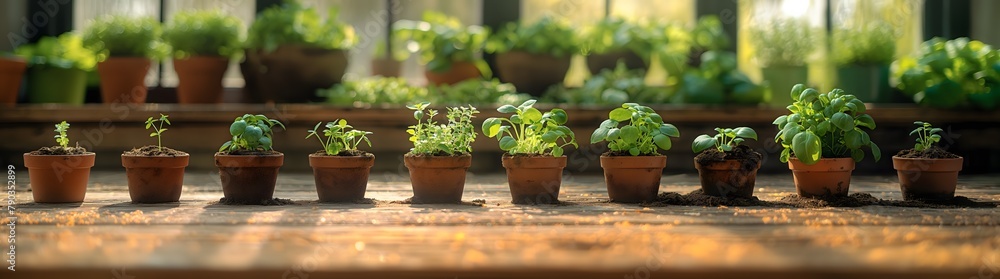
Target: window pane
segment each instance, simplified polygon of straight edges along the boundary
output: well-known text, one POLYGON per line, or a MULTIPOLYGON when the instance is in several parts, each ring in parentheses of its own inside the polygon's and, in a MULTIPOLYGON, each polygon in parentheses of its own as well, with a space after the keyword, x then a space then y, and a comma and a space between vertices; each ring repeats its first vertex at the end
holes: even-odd
MULTIPOLYGON (((244 23, 243 39, 247 29, 255 17, 255 12, 256 0, 219 0, 215 1, 193 0, 167 0, 165 3, 165 10, 166 22, 170 22, 176 14, 182 11, 203 10, 221 10, 226 14, 238 17, 244 23)), ((244 82, 239 67, 239 61, 234 59, 231 63, 224 77, 223 83, 225 87, 244 87, 244 82)), ((173 64, 172 59, 166 59, 163 63, 164 72, 162 82, 163 86, 168 87, 175 87, 178 83, 177 75, 173 68, 173 64)))

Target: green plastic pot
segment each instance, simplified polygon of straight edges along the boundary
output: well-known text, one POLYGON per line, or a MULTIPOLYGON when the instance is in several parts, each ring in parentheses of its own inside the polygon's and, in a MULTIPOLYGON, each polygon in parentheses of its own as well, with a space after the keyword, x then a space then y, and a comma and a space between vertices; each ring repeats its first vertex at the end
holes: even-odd
POLYGON ((854 95, 867 102, 878 103, 893 103, 899 100, 894 97, 894 93, 889 85, 889 65, 845 65, 837 68, 837 72, 838 78, 836 88, 842 89, 849 94, 854 95))
POLYGON ((78 69, 68 69, 53 67, 38 66, 30 68, 27 85, 28 100, 32 103, 52 103, 75 104, 83 104, 85 95, 86 83, 87 80, 85 71, 78 69))
POLYGON ((766 103, 776 107, 780 107, 784 108, 792 103, 792 99, 790 95, 791 88, 797 84, 808 84, 808 68, 804 66, 771 66, 762 68, 763 79, 769 84, 770 89, 770 94, 765 96, 766 103))

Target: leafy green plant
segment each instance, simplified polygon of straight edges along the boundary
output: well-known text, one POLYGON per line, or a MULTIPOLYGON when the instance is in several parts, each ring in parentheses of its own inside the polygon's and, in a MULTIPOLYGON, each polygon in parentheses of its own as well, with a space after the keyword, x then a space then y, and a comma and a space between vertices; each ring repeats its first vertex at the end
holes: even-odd
POLYGON ((634 156, 644 156, 659 155, 657 149, 669 150, 672 145, 670 137, 679 137, 680 133, 674 125, 663 123, 662 117, 650 108, 634 103, 625 103, 620 107, 613 110, 609 113, 609 119, 602 122, 599 128, 595 130, 591 137, 591 144, 607 140, 610 151, 616 155, 627 154, 634 156))
POLYGON ((631 50, 630 47, 639 47, 635 42, 635 25, 624 20, 618 17, 607 17, 584 29, 580 39, 583 47, 582 51, 585 53, 602 54, 616 51, 631 50))
POLYGON ((230 127, 230 132, 232 136, 232 140, 228 141, 221 146, 219 152, 229 151, 227 152, 242 151, 268 151, 272 150, 272 140, 273 132, 272 128, 277 125, 284 129, 285 127, 280 121, 268 118, 264 115, 257 115, 245 114, 244 116, 238 117, 233 122, 230 127))
POLYGON ((564 126, 568 118, 564 110, 556 108, 544 113, 533 107, 537 100, 529 100, 518 106, 506 105, 499 107, 496 111, 507 114, 513 114, 508 118, 489 118, 483 123, 482 128, 484 134, 491 138, 495 137, 499 140, 500 148, 510 154, 525 154, 542 155, 549 154, 555 157, 563 156, 565 146, 569 145, 578 146, 575 140, 575 135, 568 127, 564 126), (503 125, 505 121, 508 125, 503 125))
POLYGON ((98 60, 102 61, 108 57, 145 57, 157 60, 164 58, 169 52, 169 47, 161 41, 162 29, 159 21, 151 17, 131 17, 123 15, 110 15, 96 19, 84 30, 83 37, 84 45, 98 53, 98 60))
POLYGON ((817 45, 814 33, 808 22, 802 19, 779 19, 769 23, 751 27, 751 33, 758 62, 763 66, 804 66, 809 56, 815 49, 817 45))
POLYGON ((447 105, 474 104, 498 104, 502 105, 509 104, 519 104, 531 98, 528 94, 518 93, 513 85, 509 83, 501 83, 498 79, 486 80, 474 80, 463 81, 452 85, 445 84, 428 86, 427 91, 430 98, 426 99, 436 103, 447 105))
POLYGON ((773 122, 780 130, 775 139, 784 148, 780 156, 781 162, 787 162, 790 156, 794 156, 807 165, 815 164, 822 158, 852 158, 859 163, 866 156, 861 147, 869 147, 876 161, 880 160, 881 154, 877 145, 871 141, 869 136, 862 128, 873 130, 876 126, 872 117, 865 113, 866 109, 864 102, 852 95, 846 94, 840 89, 835 89, 827 93, 820 93, 812 88, 805 88, 801 83, 792 88, 790 93, 794 102, 788 106, 790 114, 780 116, 773 122))
POLYGON ((332 156, 351 151, 356 151, 358 146, 363 141, 367 143, 370 148, 371 143, 367 136, 373 133, 367 131, 355 130, 353 126, 349 125, 345 119, 340 119, 336 121, 327 123, 322 131, 323 135, 328 138, 324 141, 319 133, 319 129, 322 122, 316 124, 314 128, 308 131, 307 139, 314 136, 319 140, 326 154, 332 156))
POLYGON ((178 13, 166 27, 163 36, 164 40, 172 47, 172 51, 175 57, 182 58, 193 56, 216 56, 231 57, 242 52, 242 43, 239 32, 244 28, 242 23, 237 17, 225 14, 219 10, 214 11, 191 11, 178 13))
POLYGON ((426 12, 423 16, 423 21, 400 20, 393 24, 394 38, 402 40, 399 44, 403 44, 407 42, 413 42, 411 51, 420 53, 421 61, 426 64, 428 70, 434 72, 445 72, 451 69, 452 64, 456 62, 472 62, 486 76, 491 76, 489 66, 479 56, 489 36, 489 29, 474 25, 465 26, 457 18, 434 12, 426 12))
POLYGON ((941 140, 941 136, 937 133, 943 132, 943 129, 939 128, 934 128, 931 123, 919 121, 913 123, 919 127, 911 131, 909 135, 917 135, 916 142, 913 149, 916 151, 921 152, 925 151, 933 146, 941 140))
POLYGON ((513 51, 523 51, 534 54, 548 54, 561 57, 580 53, 576 33, 566 21, 557 19, 546 15, 536 23, 529 25, 522 25, 514 23, 509 23, 488 39, 486 46, 486 50, 492 53, 503 53, 513 51))
POLYGON ((84 47, 82 38, 75 34, 71 33, 66 33, 56 37, 42 37, 36 44, 30 45, 23 45, 17 48, 14 52, 19 56, 24 57, 31 66, 43 66, 67 69, 78 69, 86 71, 92 70, 96 66, 97 60, 96 54, 88 48, 84 47))
POLYGON ((171 125, 167 115, 161 114, 159 118, 150 117, 146 120, 145 125, 145 129, 153 129, 153 132, 148 136, 157 138, 157 142, 158 150, 162 152, 162 143, 161 139, 162 133, 168 130, 167 128, 163 128, 163 124, 171 125))
POLYGON ((888 64, 893 61, 896 51, 896 32, 890 24, 883 22, 874 22, 870 24, 859 28, 838 28, 833 31, 832 50, 835 63, 839 65, 877 65, 888 64))
POLYGON ((55 125, 55 132, 58 134, 54 136, 57 143, 63 148, 68 148, 69 138, 67 134, 70 124, 63 120, 61 123, 55 125))
POLYGON ((247 44, 250 48, 262 49, 268 52, 272 51, 283 45, 304 45, 330 49, 348 49, 358 43, 353 27, 339 21, 339 10, 333 8, 328 11, 326 22, 313 7, 306 7, 296 0, 288 0, 281 5, 269 8, 259 14, 251 26, 248 33, 247 44))
POLYGON ((669 101, 671 88, 648 86, 645 81, 646 72, 641 69, 628 69, 623 63, 619 63, 614 70, 606 69, 586 80, 581 88, 569 88, 562 86, 555 86, 549 89, 543 96, 542 101, 552 103, 579 104, 610 105, 617 105, 628 101, 648 103, 665 103, 669 101))
POLYGON ((495 79, 491 80, 468 80, 455 84, 423 87, 409 85, 404 78, 392 78, 378 77, 350 81, 336 85, 330 89, 320 90, 317 94, 327 97, 327 103, 343 106, 370 105, 402 105, 425 101, 448 105, 471 104, 519 104, 530 98, 527 94, 518 94, 512 84, 502 83, 495 79))
POLYGON ((692 142, 692 148, 693 152, 698 153, 710 148, 715 147, 718 151, 723 152, 731 151, 747 139, 752 139, 757 140, 757 134, 752 128, 746 127, 740 127, 736 128, 715 128, 715 130, 718 134, 711 136, 706 134, 700 135, 692 142))
POLYGON ((686 69, 679 82, 678 92, 674 96, 674 103, 720 104, 724 103, 747 104, 757 104, 763 100, 765 87, 755 83, 738 69, 736 56, 734 52, 710 50, 702 53, 699 68, 686 69))
POLYGON ((687 63, 689 54, 692 49, 692 40, 691 33, 683 25, 668 23, 664 21, 648 21, 642 23, 636 24, 632 30, 632 36, 635 41, 635 46, 631 47, 633 50, 649 63, 655 56, 662 67, 669 73, 678 75, 684 71, 680 68, 687 63))
POLYGON ((980 107, 990 109, 995 108, 1000 102, 1000 92, 993 88, 1000 87, 1000 53, 990 46, 979 41, 963 38, 947 41, 940 38, 934 38, 922 44, 919 53, 915 56, 901 58, 893 63, 891 83, 907 94, 914 96, 914 100, 923 105, 941 108, 954 108, 973 104, 980 107))
POLYGON ((433 109, 428 109, 430 103, 426 102, 407 106, 407 108, 414 110, 414 117, 417 121, 416 125, 409 126, 407 132, 411 135, 409 139, 414 145, 408 154, 412 156, 449 156, 470 154, 472 150, 471 144, 475 141, 476 135, 472 121, 475 115, 479 113, 474 106, 451 107, 447 108, 448 124, 439 124, 433 119, 439 112, 433 109))
POLYGON ((701 16, 691 31, 692 47, 694 51, 717 51, 729 48, 730 44, 729 38, 722 26, 722 24, 718 17, 713 15, 701 16))

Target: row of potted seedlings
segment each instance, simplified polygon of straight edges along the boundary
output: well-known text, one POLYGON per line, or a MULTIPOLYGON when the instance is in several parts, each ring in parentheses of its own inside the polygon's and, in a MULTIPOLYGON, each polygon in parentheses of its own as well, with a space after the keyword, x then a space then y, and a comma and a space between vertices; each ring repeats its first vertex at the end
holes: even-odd
MULTIPOLYGON (((778 117, 773 123, 781 130, 774 139, 784 147, 779 160, 789 164, 798 194, 805 197, 820 198, 847 195, 854 164, 865 157, 866 146, 877 161, 882 154, 863 129, 875 129, 874 120, 866 114, 863 102, 837 88, 825 94, 797 84, 791 91, 790 114, 778 117)), ((481 129, 489 138, 496 138, 505 154, 501 163, 506 169, 513 203, 557 203, 565 161, 564 148, 577 145, 575 135, 565 124, 569 118, 564 110, 556 108, 544 113, 534 107, 535 99, 516 106, 505 105, 496 109, 510 117, 485 119, 481 129)), ((615 202, 632 203, 654 201, 657 195, 666 158, 657 151, 672 148, 671 138, 681 135, 676 127, 667 123, 651 108, 633 103, 627 103, 610 111, 609 116, 591 136, 591 143, 607 142, 609 151, 600 157, 610 199, 615 202)), ((417 123, 407 129, 414 147, 403 158, 409 170, 414 203, 457 203, 461 200, 476 133, 472 120, 478 112, 474 107, 450 107, 445 114, 448 123, 437 123, 438 110, 429 109, 429 102, 409 106, 417 123)), ((231 202, 256 204, 272 199, 278 173, 285 156, 272 149, 273 128, 285 125, 263 115, 247 115, 235 119, 230 128, 231 140, 223 144, 214 158, 220 173, 225 198, 231 202)), ((318 138, 323 149, 309 156, 320 202, 349 202, 363 199, 375 156, 357 148, 372 133, 355 129, 343 119, 324 124, 318 123, 306 136, 318 138)), ((762 155, 741 144, 746 140, 759 138, 754 130, 748 127, 715 128, 716 135, 700 135, 692 142, 692 150, 699 154, 694 161, 705 194, 724 197, 751 197, 762 155)), ((159 143, 122 153, 122 161, 127 171, 130 196, 135 203, 178 202, 189 154, 161 146, 159 139, 170 123, 168 115, 147 119, 146 126, 159 143)), ((953 197, 963 159, 936 146, 942 130, 924 122, 916 122, 917 143, 913 149, 902 151, 893 158, 905 199, 949 199, 953 197)), ((69 123, 56 124, 58 146, 43 148, 24 155, 25 165, 29 169, 35 202, 82 202, 95 154, 78 147, 71 147, 66 133, 69 123)))

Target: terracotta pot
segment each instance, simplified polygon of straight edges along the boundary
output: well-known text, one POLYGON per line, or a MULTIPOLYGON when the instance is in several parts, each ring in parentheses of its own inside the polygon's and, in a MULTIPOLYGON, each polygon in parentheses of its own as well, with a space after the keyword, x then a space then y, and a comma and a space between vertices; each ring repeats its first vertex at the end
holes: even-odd
POLYGON ((280 153, 271 155, 226 155, 215 153, 215 165, 219 167, 224 196, 228 199, 242 203, 257 203, 267 200, 272 199, 274 191, 279 168, 283 165, 283 159, 284 155, 280 153))
POLYGON ((893 165, 897 172, 900 183, 901 191, 905 200, 945 200, 952 199, 956 190, 958 175, 963 166, 964 158, 933 159, 904 158, 893 156, 893 165))
POLYGON ((666 156, 600 156, 601 165, 604 170, 605 180, 607 185, 609 197, 612 202, 625 203, 631 203, 650 202, 655 200, 657 196, 663 169, 666 165, 666 156))
POLYGON ((502 164, 506 169, 507 176, 512 198, 512 203, 519 204, 547 204, 558 203, 558 196, 562 178, 562 172, 568 162, 566 156, 556 157, 518 157, 504 156, 502 159, 502 164))
POLYGON ((313 170, 314 177, 318 196, 320 202, 352 202, 364 199, 371 167, 373 166, 375 157, 355 156, 320 156, 313 154, 309 154, 309 163, 313 170))
POLYGON ((177 202, 180 197, 183 183, 184 171, 189 162, 189 155, 185 154, 181 156, 131 156, 122 154, 122 164, 126 169, 129 192, 132 201, 136 203, 154 203, 177 202))
POLYGON ((439 85, 446 84, 450 85, 458 83, 465 80, 482 78, 482 75, 474 63, 462 61, 464 62, 453 62, 449 70, 442 72, 436 72, 429 70, 425 70, 425 75, 430 85, 439 85))
POLYGON ((382 58, 376 58, 372 60, 371 66, 372 68, 371 74, 374 76, 391 77, 399 77, 401 74, 401 62, 394 59, 382 58))
POLYGON ((742 161, 736 160, 729 160, 714 162, 705 165, 701 164, 695 159, 695 166, 698 171, 703 192, 707 195, 732 198, 749 198, 753 196, 757 171, 760 167, 760 162, 753 170, 742 170, 742 161))
POLYGON ((514 51, 497 55, 496 64, 500 73, 501 80, 513 84, 519 92, 528 93, 535 96, 539 96, 546 92, 548 88, 554 85, 563 83, 570 66, 571 56, 558 57, 546 54, 531 54, 526 52, 514 51))
POLYGON ((27 67, 27 63, 22 59, 15 57, 0 57, 0 104, 15 104, 17 101, 18 93, 24 73, 27 67))
POLYGON ((794 184, 800 196, 813 198, 820 197, 847 196, 851 179, 852 172, 855 168, 855 161, 850 158, 828 158, 820 159, 815 165, 807 165, 795 158, 789 158, 788 163, 789 169, 793 171, 794 184))
POLYGON ((110 57, 102 62, 98 63, 97 68, 100 78, 100 88, 103 102, 107 104, 114 103, 137 104, 141 104, 145 103, 147 95, 147 88, 145 84, 145 78, 151 65, 151 61, 147 58, 143 57, 110 57))
POLYGON ((95 163, 96 154, 89 152, 81 155, 32 155, 28 153, 24 153, 24 165, 28 169, 32 193, 35 203, 70 203, 83 202, 85 198, 90 172, 95 163))
POLYGON ((416 203, 461 203, 467 169, 471 166, 472 155, 458 156, 412 156, 406 155, 404 159, 404 165, 408 168, 414 195, 412 201, 416 203))
POLYGON ((241 70, 246 82, 245 89, 247 96, 251 101, 260 102, 295 103, 318 102, 324 99, 316 94, 317 89, 327 89, 341 82, 348 65, 348 53, 342 50, 320 48, 308 46, 282 45, 272 52, 266 52, 262 50, 248 49, 245 53, 245 59, 241 64, 241 70))
POLYGON ((212 56, 197 56, 184 59, 173 59, 174 67, 179 80, 177 87, 178 102, 182 104, 213 104, 222 102, 222 95, 223 89, 222 80, 229 65, 229 59, 226 57, 212 56))
POLYGON ((87 72, 82 70, 73 68, 68 69, 46 66, 33 66, 28 70, 27 89, 27 98, 30 103, 51 103, 74 104, 83 104, 85 100, 87 83, 87 72))
POLYGON ((588 69, 592 75, 597 75, 604 69, 613 70, 616 68, 619 61, 622 61, 627 69, 631 70, 636 69, 646 69, 647 66, 644 60, 638 55, 631 51, 615 51, 602 54, 592 54, 587 56, 587 65, 588 69))

